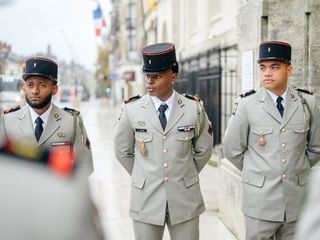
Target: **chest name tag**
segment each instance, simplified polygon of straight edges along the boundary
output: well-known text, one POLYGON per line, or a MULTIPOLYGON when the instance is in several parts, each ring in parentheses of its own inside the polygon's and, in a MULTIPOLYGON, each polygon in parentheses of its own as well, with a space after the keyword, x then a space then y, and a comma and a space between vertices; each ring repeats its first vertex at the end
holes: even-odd
POLYGON ((68 141, 64 141, 66 142, 55 142, 51 143, 51 145, 52 147, 57 146, 69 146, 72 144, 68 141))
POLYGON ((136 128, 135 131, 138 132, 147 132, 147 129, 140 128, 136 128))
POLYGON ((185 132, 189 132, 195 129, 195 126, 194 125, 191 125, 187 126, 181 126, 177 127, 177 130, 180 131, 185 132))

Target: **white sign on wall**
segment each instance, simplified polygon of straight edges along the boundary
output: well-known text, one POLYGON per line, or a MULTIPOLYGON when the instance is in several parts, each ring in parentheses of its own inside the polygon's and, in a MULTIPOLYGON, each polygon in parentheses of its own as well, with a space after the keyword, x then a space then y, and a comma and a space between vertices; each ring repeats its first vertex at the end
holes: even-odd
POLYGON ((253 89, 254 70, 254 66, 253 59, 254 55, 253 50, 249 50, 251 51, 246 51, 242 53, 242 60, 241 75, 242 79, 241 90, 243 92, 253 89))

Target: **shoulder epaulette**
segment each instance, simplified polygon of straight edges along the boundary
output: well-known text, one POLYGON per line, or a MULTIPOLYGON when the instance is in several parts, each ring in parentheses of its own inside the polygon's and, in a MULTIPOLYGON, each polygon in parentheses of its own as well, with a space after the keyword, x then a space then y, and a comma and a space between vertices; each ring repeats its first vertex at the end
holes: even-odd
POLYGON ((297 88, 293 88, 297 91, 298 91, 308 94, 313 95, 313 92, 312 92, 308 90, 297 88))
POLYGON ((142 97, 139 95, 135 95, 137 96, 134 96, 130 98, 124 100, 125 105, 126 104, 132 101, 134 101, 139 99, 142 97))
POLYGON ((11 107, 4 110, 3 113, 5 114, 19 110, 21 108, 20 105, 19 106, 11 107))
POLYGON ((72 114, 73 115, 79 115, 80 113, 80 111, 70 108, 66 107, 65 107, 62 109, 72 114))
POLYGON ((257 92, 253 89, 251 90, 239 95, 242 99, 243 98, 253 94, 257 92))
POLYGON ((200 102, 200 98, 198 96, 185 93, 183 94, 182 95, 189 99, 193 100, 197 102, 200 102))

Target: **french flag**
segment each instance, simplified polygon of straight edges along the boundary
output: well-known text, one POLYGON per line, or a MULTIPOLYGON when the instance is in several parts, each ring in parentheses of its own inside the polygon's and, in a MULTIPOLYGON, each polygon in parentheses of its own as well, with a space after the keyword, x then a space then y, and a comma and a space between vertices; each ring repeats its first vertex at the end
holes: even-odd
POLYGON ((97 1, 97 6, 95 10, 93 10, 93 15, 95 26, 95 35, 98 36, 96 37, 101 36, 103 27, 106 27, 106 23, 100 6, 98 2, 97 1))

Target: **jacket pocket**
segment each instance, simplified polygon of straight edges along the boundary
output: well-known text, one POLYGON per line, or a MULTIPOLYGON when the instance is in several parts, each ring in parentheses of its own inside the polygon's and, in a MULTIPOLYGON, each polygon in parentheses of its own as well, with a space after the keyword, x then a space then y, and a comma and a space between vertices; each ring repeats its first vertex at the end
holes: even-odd
POLYGON ((178 132, 176 138, 179 141, 189 141, 193 139, 194 135, 194 131, 189 131, 191 132, 178 132))
POLYGON ((146 178, 144 177, 136 176, 132 176, 131 181, 132 179, 131 196, 130 207, 130 211, 134 212, 138 212, 140 211, 142 207, 142 203, 144 202, 144 192, 143 188, 145 187, 146 178))
POLYGON ((133 176, 132 177, 132 186, 136 188, 143 189, 143 188, 145 184, 146 179, 145 177, 133 176))
POLYGON ((310 172, 308 169, 307 171, 303 171, 298 174, 298 178, 300 186, 302 186, 308 183, 310 174, 310 172))
POLYGON ((176 147, 175 145, 176 156, 181 159, 181 158, 185 158, 187 155, 191 153, 192 145, 192 140, 194 137, 194 131, 188 132, 179 132, 179 130, 176 134, 176 147))
POLYGON ((294 125, 293 128, 293 132, 299 134, 303 134, 308 132, 309 131, 309 127, 304 125, 305 124, 301 125, 300 124, 298 125, 294 125))
POLYGON ((269 144, 273 142, 273 131, 272 127, 262 126, 253 126, 250 131, 251 132, 250 137, 250 142, 256 149, 257 150, 261 152, 266 152, 272 150, 272 144, 269 144))
POLYGON ((251 131, 253 131, 251 132, 257 135, 264 135, 271 134, 273 131, 271 127, 263 127, 255 126, 257 127, 252 127, 251 131))
POLYGON ((183 178, 184 184, 186 188, 188 188, 195 184, 198 184, 199 182, 199 177, 197 176, 187 176, 183 178))
POLYGON ((141 133, 137 133, 135 134, 135 138, 138 142, 142 142, 142 141, 146 143, 152 141, 152 134, 148 133, 147 133, 139 132, 141 133))
POLYGON ((246 184, 261 188, 262 187, 263 187, 265 180, 265 176, 261 174, 255 173, 251 173, 243 171, 242 174, 241 181, 245 184, 246 184))

